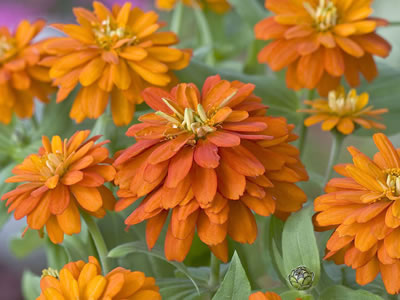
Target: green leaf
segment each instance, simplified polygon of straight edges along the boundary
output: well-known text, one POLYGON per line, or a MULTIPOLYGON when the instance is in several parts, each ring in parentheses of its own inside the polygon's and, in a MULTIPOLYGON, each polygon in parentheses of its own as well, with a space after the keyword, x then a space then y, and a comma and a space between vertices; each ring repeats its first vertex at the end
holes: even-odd
POLYGON ((251 290, 250 284, 244 269, 239 258, 236 251, 233 256, 228 270, 222 282, 220 287, 214 296, 212 300, 224 300, 222 299, 231 300, 241 300, 246 299, 250 296, 251 290))
POLYGON ((379 296, 373 294, 367 291, 363 290, 353 290, 344 286, 338 285, 334 286, 332 286, 327 288, 320 296, 320 299, 327 300, 350 300, 348 299, 355 300, 382 300, 383 298, 379 296))
MULTIPOLYGON (((67 251, 65 250, 64 246, 56 244, 54 244, 47 238, 45 250, 46 251, 47 263, 48 267, 58 270, 62 269, 63 266, 69 262, 67 251)), ((87 260, 86 256, 84 259, 87 260)))
POLYGON ((39 297, 41 292, 40 287, 40 277, 34 274, 30 271, 27 270, 23 272, 21 285, 22 287, 22 293, 25 300, 36 300, 37 297, 39 297))
POLYGON ((189 66, 183 70, 176 72, 179 79, 183 82, 191 82, 197 85, 200 89, 207 77, 212 76, 216 74, 220 74, 222 78, 231 81, 238 80, 244 83, 251 83, 256 85, 255 94, 262 98, 264 104, 269 106, 268 115, 281 116, 287 117, 288 121, 296 124, 300 121, 301 115, 296 112, 299 107, 297 95, 286 87, 285 83, 280 80, 273 75, 265 76, 246 75, 238 72, 229 71, 213 68, 194 60, 192 60, 189 66))
POLYGON ((285 281, 287 277, 284 267, 282 255, 282 233, 284 225, 283 221, 274 216, 270 217, 270 225, 268 239, 269 250, 272 256, 272 262, 275 269, 280 277, 281 281, 285 281))
POLYGON ((261 20, 267 17, 268 13, 257 0, 245 0, 247 1, 239 0, 228 0, 228 2, 232 5, 243 21, 244 21, 252 28, 261 20))
MULTIPOLYGON (((311 295, 306 295, 305 297, 304 293, 301 292, 296 290, 290 290, 292 291, 287 291, 283 293, 280 295, 282 299, 283 300, 295 300, 301 298, 299 299, 305 300, 309 300, 313 299, 311 295)), ((323 300, 325 300, 324 298, 323 300)))
MULTIPOLYGON (((1 168, 0 175, 0 195, 2 195, 15 188, 16 184, 14 183, 6 183, 4 182, 6 178, 10 177, 12 175, 11 170, 13 169, 14 165, 13 163, 1 168)), ((10 217, 12 215, 8 213, 8 210, 6 206, 6 201, 1 201, 0 204, 0 230, 10 217)))
MULTIPOLYGON (((362 85, 357 90, 358 94, 366 91, 369 95, 369 105, 373 105, 374 109, 387 108, 388 112, 382 115, 380 122, 386 125, 387 129, 382 132, 388 135, 393 135, 399 133, 398 126, 399 122, 400 106, 399 96, 400 94, 400 70, 392 68, 381 63, 378 67, 379 71, 379 76, 371 83, 364 81, 362 85)), ((374 132, 371 130, 360 129, 355 131, 355 135, 366 136, 370 136, 374 132)))
POLYGON ((11 239, 9 247, 10 247, 10 251, 18 258, 23 258, 27 256, 44 245, 44 239, 40 237, 37 230, 29 230, 25 233, 24 237, 18 237, 11 239))
POLYGON ((291 215, 286 222, 284 228, 282 235, 282 248, 284 268, 286 275, 286 279, 292 270, 302 265, 305 266, 312 271, 315 275, 313 283, 314 287, 318 282, 320 274, 320 268, 319 253, 312 223, 313 206, 312 205, 298 212, 291 215))
POLYGON ((132 242, 123 244, 116 247, 109 252, 108 257, 114 258, 118 258, 123 257, 130 254, 137 253, 141 253, 158 258, 170 264, 185 275, 193 284, 197 291, 197 293, 200 293, 199 286, 193 278, 184 264, 182 263, 167 260, 164 255, 162 249, 159 249, 156 245, 150 252, 144 242, 140 241, 135 241, 137 242, 132 242))

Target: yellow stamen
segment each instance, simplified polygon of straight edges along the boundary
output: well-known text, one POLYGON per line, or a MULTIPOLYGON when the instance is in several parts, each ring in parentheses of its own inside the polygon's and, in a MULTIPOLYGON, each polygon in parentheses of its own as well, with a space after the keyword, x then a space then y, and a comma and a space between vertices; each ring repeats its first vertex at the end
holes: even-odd
POLYGON ((15 41, 12 40, 14 39, 10 39, 5 36, 0 36, 0 61, 6 60, 7 59, 14 55, 16 48, 15 41))
POLYGON ((328 97, 328 105, 330 110, 335 113, 341 116, 346 115, 354 115, 358 110, 357 106, 358 100, 359 102, 359 97, 354 89, 350 90, 346 96, 343 86, 336 90, 329 92, 328 97))
POLYGON ((319 5, 315 8, 308 2, 303 3, 304 7, 314 20, 314 27, 319 31, 326 31, 330 29, 336 25, 338 21, 338 16, 337 9, 333 1, 329 0, 320 0, 319 5))
POLYGON ((58 279, 59 278, 59 274, 58 270, 52 269, 53 268, 50 268, 42 270, 42 274, 41 278, 42 278, 46 276, 50 276, 54 277, 58 279))
POLYGON ((400 169, 390 169, 386 170, 387 175, 386 182, 387 187, 390 191, 392 195, 396 196, 400 196, 400 169))

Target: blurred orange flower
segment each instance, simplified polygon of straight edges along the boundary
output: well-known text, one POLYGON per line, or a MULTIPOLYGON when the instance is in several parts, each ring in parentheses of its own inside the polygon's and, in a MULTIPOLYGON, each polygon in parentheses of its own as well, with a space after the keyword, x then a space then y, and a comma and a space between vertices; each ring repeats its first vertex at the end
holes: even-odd
POLYGON ((282 298, 277 294, 273 292, 269 292, 263 293, 259 291, 259 292, 254 293, 250 295, 249 300, 281 300, 282 298))
POLYGON ((370 82, 379 74, 372 56, 388 57, 391 47, 387 41, 375 33, 376 27, 388 25, 386 20, 369 17, 373 11, 371 7, 372 0, 361 1, 355 0, 303 0, 299 1, 287 0, 265 0, 266 8, 276 14, 259 22, 255 27, 256 38, 262 40, 273 40, 259 54, 258 59, 260 63, 267 63, 272 70, 277 71, 287 67, 286 80, 288 87, 297 90, 304 88, 311 89, 318 88, 319 93, 324 96, 337 87, 343 75, 352 87, 358 86, 360 82, 359 72, 370 82))
POLYGON ((68 140, 62 141, 59 136, 54 136, 51 141, 46 137, 42 137, 43 145, 38 154, 33 154, 29 156, 12 170, 15 175, 9 178, 5 182, 25 182, 13 190, 3 195, 2 200, 7 200, 8 212, 15 210, 14 215, 17 220, 27 216, 27 223, 29 228, 42 231, 45 225, 50 240, 54 243, 61 243, 64 238, 64 233, 70 235, 79 233, 81 229, 80 213, 79 208, 97 217, 104 217, 106 208, 111 211, 114 207, 115 199, 111 191, 103 183, 114 180, 115 170, 111 165, 108 150, 103 145, 108 142, 95 143, 101 136, 92 137, 85 142, 91 131, 78 131, 68 140))
POLYGON ((344 177, 331 179, 325 188, 326 194, 317 198, 314 203, 314 207, 317 214, 313 217, 318 230, 326 230, 335 229, 327 244, 327 253, 324 259, 332 259, 337 264, 346 264, 356 270, 356 280, 361 286, 373 281, 380 271, 385 286, 388 293, 393 294, 400 292, 400 249, 398 245, 400 238, 400 149, 396 149, 384 134, 379 133, 372 136, 379 151, 372 160, 354 147, 347 148, 353 157, 353 164, 336 165, 335 170, 344 177))
POLYGON ((40 20, 30 24, 27 20, 22 20, 13 35, 7 27, 0 27, 0 123, 9 124, 14 110, 19 118, 28 118, 32 116, 34 111, 34 97, 45 103, 49 102, 48 96, 54 89, 50 85, 51 80, 48 73, 48 68, 38 65, 39 60, 44 57, 43 42, 34 44, 32 40, 42 29, 45 25, 44 21, 40 20))
POLYGON ((307 127, 322 122, 322 130, 329 131, 335 128, 341 133, 346 135, 350 134, 355 130, 355 126, 360 125, 366 129, 370 129, 374 128, 382 130, 386 129, 386 126, 371 119, 372 118, 379 118, 381 114, 386 113, 388 109, 381 109, 373 110, 373 106, 368 106, 369 96, 367 92, 357 96, 356 90, 352 89, 346 95, 345 90, 341 85, 336 90, 328 92, 328 100, 320 99, 310 101, 309 99, 303 102, 313 107, 310 109, 301 109, 298 111, 313 114, 304 121, 304 123, 307 127))
MULTIPOLYGON (((227 0, 183 0, 183 4, 191 6, 195 3, 201 7, 207 6, 206 7, 215 12, 218 13, 222 14, 230 10, 231 6, 227 0)), ((156 7, 161 10, 172 10, 176 4, 176 2, 181 0, 156 0, 156 7)))
POLYGON ((165 242, 166 259, 182 261, 189 251, 196 228, 199 237, 223 262, 228 260, 227 236, 240 243, 253 243, 257 235, 257 226, 252 211, 265 217, 273 213, 283 218, 300 209, 307 196, 294 183, 309 178, 299 159, 299 150, 288 143, 298 139, 292 132, 295 126, 286 124, 286 118, 265 116, 266 106, 261 103, 261 99, 252 94, 255 85, 223 80, 217 75, 207 79, 201 93, 194 84, 180 84, 169 93, 157 88, 148 88, 143 93, 144 100, 156 112, 139 117, 141 123, 134 125, 127 131, 127 135, 137 138, 136 144, 121 152, 115 162, 117 170, 115 182, 120 188, 117 194, 122 198, 116 205, 116 210, 122 210, 141 197, 146 196, 139 206, 124 222, 129 226, 147 220, 146 232, 148 247, 153 248, 171 209, 172 213, 165 242))
POLYGON ((54 84, 61 87, 56 98, 58 102, 63 101, 79 83, 83 86, 77 95, 70 113, 71 118, 79 122, 83 121, 86 117, 97 118, 103 113, 111 95, 111 107, 114 123, 119 126, 129 124, 135 112, 135 105, 143 101, 140 95, 141 91, 150 86, 166 87, 176 79, 171 71, 181 69, 188 65, 191 56, 190 51, 184 51, 169 47, 178 43, 178 37, 172 32, 157 32, 164 25, 158 21, 158 16, 154 11, 144 12, 136 7, 131 9, 131 3, 127 2, 122 8, 118 5, 114 5, 112 12, 101 3, 93 1, 94 13, 83 8, 75 8, 74 12, 79 25, 70 24, 66 25, 57 24, 53 25, 68 35, 68 37, 55 38, 46 43, 46 49, 52 56, 42 61, 42 65, 51 67, 50 76, 55 79, 54 84))
POLYGON ((91 300, 103 299, 112 300, 122 299, 139 300, 161 300, 161 295, 153 277, 146 277, 144 273, 137 271, 133 272, 121 267, 116 268, 104 276, 102 275, 101 268, 96 258, 90 256, 88 264, 82 260, 66 264, 59 272, 52 270, 49 272, 45 270, 40 282, 41 294, 37 299, 38 300, 70 299, 91 300))

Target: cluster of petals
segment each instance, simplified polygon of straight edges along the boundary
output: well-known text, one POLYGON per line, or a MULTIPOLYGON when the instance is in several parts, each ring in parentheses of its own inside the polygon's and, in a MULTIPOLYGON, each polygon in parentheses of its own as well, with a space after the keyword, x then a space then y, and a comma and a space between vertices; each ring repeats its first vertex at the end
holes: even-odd
MULTIPOLYGON (((249 300, 281 300, 282 298, 277 294, 273 292, 266 292, 264 293, 260 291, 255 293, 254 293, 249 296, 249 300)), ((295 299, 297 300, 297 298, 295 299)))
POLYGON ((48 96, 53 90, 47 68, 38 64, 45 55, 42 42, 34 44, 32 41, 45 25, 45 22, 40 20, 33 23, 31 23, 25 20, 21 21, 16 29, 15 33, 11 33, 7 27, 0 27, 0 122, 7 124, 11 121, 14 111, 19 118, 28 118, 32 116, 34 109, 34 97, 45 103, 49 102, 48 96))
MULTIPOLYGON (((230 10, 231 6, 227 0, 183 0, 183 4, 190 6, 196 5, 202 8, 206 7, 213 11, 217 13, 222 14, 230 10)), ((178 0, 156 0, 156 7, 161 10, 165 10, 169 11, 173 9, 176 4, 178 0)))
POLYGON ((353 159, 353 163, 337 165, 334 169, 344 178, 335 178, 329 181, 325 189, 326 193, 315 200, 314 207, 317 213, 314 217, 316 228, 320 230, 326 230, 335 229, 327 244, 327 253, 325 259, 332 259, 338 264, 345 264, 356 270, 356 281, 362 285, 369 284, 380 272, 385 286, 388 293, 392 294, 400 292, 400 249, 399 245, 400 237, 400 149, 396 149, 384 134, 379 133, 372 136, 379 152, 371 159, 354 147, 348 147, 353 159))
POLYGON ((88 300, 123 300, 127 299, 132 300, 160 300, 161 296, 158 288, 155 283, 155 279, 151 277, 146 277, 143 272, 127 270, 121 267, 116 268, 103 277, 101 268, 96 258, 90 256, 88 264, 81 260, 68 263, 56 274, 42 276, 40 283, 41 293, 37 300, 73 299, 88 300))
POLYGON ((320 94, 325 96, 339 85, 340 81, 343 76, 352 87, 358 86, 360 82, 360 72, 369 82, 377 76, 378 72, 373 56, 387 57, 391 49, 390 44, 375 32, 377 27, 387 25, 387 20, 369 17, 373 11, 371 7, 372 0, 363 1, 355 0, 265 0, 265 7, 275 14, 259 22, 255 27, 256 38, 262 40, 273 40, 259 53, 258 60, 262 63, 267 63, 272 70, 277 71, 287 67, 286 80, 288 87, 297 90, 303 88, 312 89, 317 88, 320 94))
POLYGON ((373 106, 367 106, 369 101, 369 97, 368 93, 364 93, 357 95, 356 89, 352 89, 346 94, 345 90, 341 85, 335 90, 329 92, 327 101, 326 99, 307 100, 303 103, 310 105, 311 109, 302 109, 298 111, 313 114, 304 120, 305 126, 310 126, 322 122, 322 130, 327 131, 336 129, 343 134, 347 135, 352 133, 358 125, 366 129, 377 129, 382 130, 387 129, 385 125, 374 120, 379 118, 381 114, 388 112, 386 108, 373 110, 373 106))
POLYGON ((27 217, 28 228, 42 231, 45 225, 50 240, 54 243, 61 243, 64 238, 64 233, 70 235, 79 233, 81 230, 80 209, 97 217, 104 217, 106 209, 110 210, 114 209, 115 199, 112 193, 103 183, 114 180, 115 170, 111 163, 108 150, 103 145, 109 141, 95 143, 101 136, 97 136, 87 139, 91 131, 77 131, 69 140, 62 141, 59 136, 54 136, 51 141, 46 137, 42 138, 43 144, 38 153, 30 155, 20 164, 15 167, 12 172, 16 175, 9 178, 5 182, 22 183, 13 190, 3 195, 1 200, 7 200, 8 212, 14 211, 14 215, 17 220, 27 217))
POLYGON ((41 65, 50 67, 50 76, 53 80, 53 84, 60 87, 56 98, 58 102, 63 101, 79 83, 82 87, 77 94, 69 116, 79 123, 86 118, 97 118, 105 111, 110 97, 113 120, 116 125, 126 125, 131 121, 135 111, 135 104, 143 102, 140 94, 146 87, 151 86, 165 87, 173 83, 176 79, 171 71, 181 69, 187 66, 191 55, 189 51, 184 51, 170 47, 178 43, 178 38, 173 32, 159 31, 164 23, 158 22, 158 15, 154 11, 144 12, 138 7, 132 8, 130 2, 125 3, 122 7, 116 4, 111 11, 98 1, 93 3, 94 12, 81 8, 75 8, 74 13, 79 24, 55 24, 54 27, 64 32, 68 37, 53 38, 44 45, 50 56, 41 61, 41 65))
POLYGON ((196 229, 200 240, 209 246, 215 255, 225 262, 228 258, 227 236, 240 243, 253 243, 257 235, 257 227, 253 212, 263 216, 274 214, 284 219, 292 212, 298 211, 306 200, 306 195, 295 183, 309 178, 299 159, 299 150, 288 143, 298 139, 293 132, 294 126, 287 123, 284 117, 265 116, 267 107, 261 103, 261 99, 253 94, 254 85, 222 80, 218 75, 207 78, 201 91, 193 84, 180 84, 168 92, 155 88, 146 89, 143 93, 144 101, 157 112, 139 117, 141 123, 134 125, 127 131, 127 135, 136 138, 137 142, 119 154, 114 164, 117 170, 115 182, 120 188, 117 194, 121 199, 116 203, 116 210, 123 210, 141 197, 146 196, 125 222, 128 226, 147 220, 146 235, 148 247, 152 248, 157 240, 171 210, 171 216, 165 240, 165 254, 168 259, 182 261, 189 251, 196 229))

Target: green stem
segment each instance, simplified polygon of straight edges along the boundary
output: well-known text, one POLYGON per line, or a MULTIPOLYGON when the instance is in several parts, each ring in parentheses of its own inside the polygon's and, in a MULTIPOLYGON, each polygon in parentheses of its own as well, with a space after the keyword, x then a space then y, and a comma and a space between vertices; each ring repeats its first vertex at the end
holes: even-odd
POLYGON ((244 72, 247 74, 264 74, 266 69, 264 65, 258 63, 258 57, 257 59, 258 54, 263 47, 265 46, 265 42, 263 41, 254 40, 251 44, 250 48, 248 52, 246 62, 244 68, 244 72))
POLYGON ((31 122, 34 129, 37 130, 39 129, 39 124, 36 114, 33 114, 31 118, 31 122))
POLYGON ((389 22, 389 25, 392 26, 400 26, 400 22, 398 21, 394 22, 389 22))
POLYGON ((219 285, 220 269, 220 260, 212 253, 211 252, 210 271, 209 286, 211 289, 215 289, 219 285))
POLYGON ((332 131, 333 139, 328 164, 323 184, 324 187, 330 178, 333 172, 333 166, 337 163, 343 143, 345 137, 346 136, 335 130, 332 131))
POLYGON ((91 235, 95 245, 98 252, 102 267, 103 273, 106 274, 110 271, 109 266, 109 262, 107 257, 108 253, 108 250, 103 237, 99 229, 97 224, 92 217, 85 212, 82 211, 81 214, 88 228, 89 232, 91 235))
MULTIPOLYGON (((307 138, 308 131, 308 127, 306 125, 305 127, 304 121, 306 117, 306 114, 303 114, 301 121, 300 128, 299 137, 298 148, 300 152, 300 156, 303 160, 305 151, 304 153, 305 142, 307 138)), ((315 90, 313 89, 309 91, 307 99, 308 100, 313 100, 315 94, 315 90)))
POLYGON ((193 8, 194 14, 198 27, 200 33, 201 41, 201 46, 208 46, 210 47, 210 51, 208 55, 207 54, 206 63, 214 67, 215 63, 214 48, 213 44, 213 40, 210 28, 206 18, 201 8, 194 2, 193 4, 193 8))
POLYGON ((179 37, 179 35, 181 26, 183 15, 183 1, 178 1, 178 2, 175 6, 172 17, 171 24, 171 31, 175 32, 179 37))

